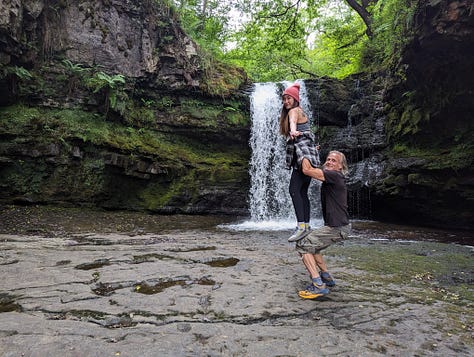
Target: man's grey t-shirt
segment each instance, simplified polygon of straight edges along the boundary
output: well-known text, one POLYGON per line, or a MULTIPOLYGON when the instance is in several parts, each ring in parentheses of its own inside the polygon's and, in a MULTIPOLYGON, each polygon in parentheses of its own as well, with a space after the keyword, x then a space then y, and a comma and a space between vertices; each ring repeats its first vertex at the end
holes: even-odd
POLYGON ((321 190, 321 199, 323 215, 325 225, 332 227, 340 227, 349 224, 349 217, 347 207, 347 188, 344 176, 341 172, 333 170, 327 170, 323 169, 325 179, 322 183, 321 190))

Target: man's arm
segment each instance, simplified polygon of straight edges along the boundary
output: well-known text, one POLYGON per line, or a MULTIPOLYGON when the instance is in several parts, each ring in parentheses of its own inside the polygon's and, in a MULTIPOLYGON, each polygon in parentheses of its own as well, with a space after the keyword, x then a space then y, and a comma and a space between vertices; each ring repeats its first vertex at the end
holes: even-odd
POLYGON ((302 170, 304 174, 320 181, 325 181, 325 178, 323 170, 312 166, 307 158, 304 158, 302 162, 302 170))

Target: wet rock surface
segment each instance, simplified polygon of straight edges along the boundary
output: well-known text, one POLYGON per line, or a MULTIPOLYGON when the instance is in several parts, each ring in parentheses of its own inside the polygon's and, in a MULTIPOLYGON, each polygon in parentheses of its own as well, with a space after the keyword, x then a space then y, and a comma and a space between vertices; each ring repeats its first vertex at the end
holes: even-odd
POLYGON ((308 355, 331 356, 469 356, 474 353, 473 283, 474 279, 472 236, 466 233, 436 231, 355 221, 352 239, 326 250, 326 259, 337 282, 329 295, 316 301, 300 299, 296 292, 308 283, 308 276, 293 248, 286 240, 288 232, 234 232, 217 225, 228 222, 229 218, 193 216, 162 216, 128 213, 34 208, 3 207, 0 214, 0 356, 113 356, 299 356, 308 355))

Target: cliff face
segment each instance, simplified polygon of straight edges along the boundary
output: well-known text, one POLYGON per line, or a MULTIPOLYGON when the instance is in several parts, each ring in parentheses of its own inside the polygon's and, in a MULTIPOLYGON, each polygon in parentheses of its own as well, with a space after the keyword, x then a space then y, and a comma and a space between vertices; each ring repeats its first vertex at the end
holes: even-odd
POLYGON ((351 216, 361 218, 377 218, 378 207, 374 207, 373 197, 375 189, 382 183, 385 175, 388 160, 386 151, 388 146, 387 137, 385 129, 386 114, 384 110, 384 105, 383 97, 387 79, 384 74, 373 74, 371 75, 360 75, 348 78, 341 81, 325 78, 304 81, 306 86, 313 110, 313 118, 318 118, 319 129, 317 133, 321 147, 321 157, 324 159, 330 150, 339 150, 345 154, 349 164, 350 172, 347 179, 349 192, 348 205, 351 216))
POLYGON ((454 227, 470 229, 474 228, 474 124, 472 117, 474 110, 473 92, 474 84, 474 6, 472 1, 420 1, 414 16, 410 33, 411 39, 403 50, 399 62, 385 73, 355 76, 340 82, 326 80, 320 81, 306 81, 313 101, 321 107, 314 115, 320 115, 323 148, 336 148, 346 153, 351 169, 349 202, 351 211, 355 216, 444 227, 454 227))
MULTIPOLYGON (((210 213, 247 214, 249 145, 249 123, 248 84, 244 74, 205 57, 179 27, 171 10, 153 1, 12 1, 2 1, 0 13, 0 201, 6 203, 52 203, 92 205, 114 209, 132 209, 166 213, 210 213)), ((352 216, 449 227, 473 228, 474 176, 472 168, 474 155, 473 114, 474 62, 473 1, 420 1, 413 19, 412 36, 398 63, 384 73, 356 76, 340 81, 325 78, 306 81, 306 87, 320 127, 318 133, 324 156, 330 148, 344 151, 350 163, 349 206, 352 216)))
POLYGON ((88 66, 100 66, 110 73, 119 73, 129 78, 135 78, 150 75, 157 77, 162 81, 177 87, 197 87, 199 83, 199 61, 196 45, 185 35, 177 24, 175 14, 169 8, 151 0, 139 2, 127 1, 28 1, 13 0, 3 1, 0 17, 2 52, 2 64, 16 63, 27 67, 38 66, 38 62, 56 59, 60 57, 88 66))
POLYGON ((421 1, 414 17, 414 39, 404 50, 399 64, 392 74, 392 79, 398 79, 388 87, 385 99, 387 106, 387 130, 390 140, 389 162, 384 180, 377 188, 375 206, 381 207, 380 216, 397 215, 411 222, 420 221, 439 226, 455 226, 473 229, 474 225, 474 173, 473 169, 474 143, 474 126, 472 118, 474 107, 474 5, 470 0, 455 1, 421 1), (395 77, 397 71, 405 74, 403 78, 395 77))
POLYGON ((242 72, 205 58, 194 43, 183 33, 172 10, 156 1, 12 1, 3 2, 0 11, 0 106, 1 124, 0 163, 0 199, 4 202, 55 203, 94 205, 116 209, 145 209, 156 212, 217 213, 246 213, 248 145, 248 98, 239 90, 246 86, 246 77, 242 72))

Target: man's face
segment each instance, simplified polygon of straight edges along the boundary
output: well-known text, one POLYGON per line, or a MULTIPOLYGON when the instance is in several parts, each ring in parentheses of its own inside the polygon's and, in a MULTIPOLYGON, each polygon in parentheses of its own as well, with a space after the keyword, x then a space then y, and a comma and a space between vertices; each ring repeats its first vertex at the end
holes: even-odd
POLYGON ((330 153, 327 157, 326 161, 324 165, 324 168, 328 170, 342 171, 342 166, 341 159, 340 155, 339 155, 335 153, 330 153))

